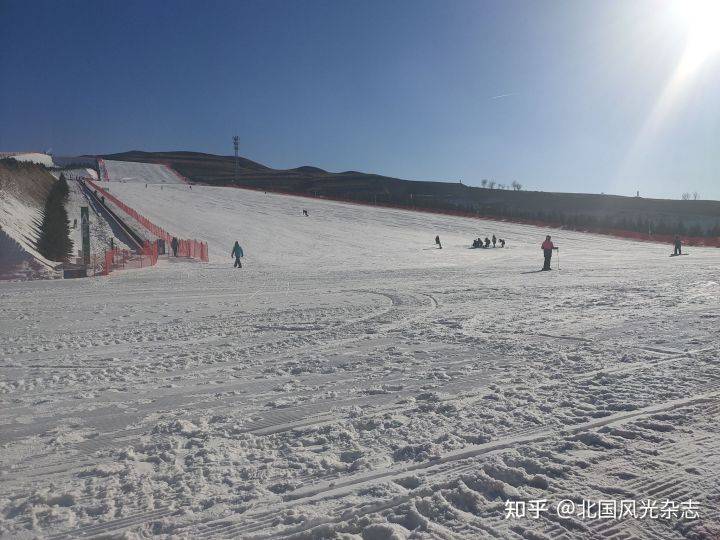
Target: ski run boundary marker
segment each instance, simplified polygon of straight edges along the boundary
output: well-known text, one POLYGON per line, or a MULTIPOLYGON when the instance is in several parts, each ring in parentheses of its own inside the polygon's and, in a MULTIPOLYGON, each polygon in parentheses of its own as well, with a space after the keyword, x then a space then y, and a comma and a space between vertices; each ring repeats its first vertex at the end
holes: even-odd
MULTIPOLYGON (((192 239, 182 239, 173 235, 121 201, 107 190, 90 180, 86 180, 87 184, 146 229, 149 233, 165 243, 168 249, 173 238, 177 238, 178 244, 177 256, 190 258, 204 262, 209 262, 208 243, 192 239)), ((158 240, 147 240, 140 250, 139 257, 134 258, 128 250, 113 249, 105 252, 105 259, 102 274, 107 276, 113 269, 122 268, 134 268, 155 265, 161 251, 158 240)))

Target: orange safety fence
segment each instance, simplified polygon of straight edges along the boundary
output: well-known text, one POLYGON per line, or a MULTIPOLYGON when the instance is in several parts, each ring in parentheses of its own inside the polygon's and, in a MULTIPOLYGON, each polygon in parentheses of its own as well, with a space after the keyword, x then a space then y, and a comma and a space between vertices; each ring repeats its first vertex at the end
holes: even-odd
POLYGON ((133 252, 129 250, 116 248, 105 251, 104 258, 100 274, 107 275, 113 271, 119 269, 133 269, 154 266, 158 260, 159 251, 158 240, 151 242, 147 240, 138 253, 133 252))
POLYGON ((98 166, 100 173, 100 180, 103 181, 101 180, 109 181, 109 175, 104 161, 101 157, 97 159, 98 166))
MULTIPOLYGON (((99 274, 105 276, 119 268, 142 268, 155 265, 161 252, 160 241, 164 242, 165 252, 171 249, 174 236, 154 223, 91 180, 85 180, 89 185, 109 201, 136 221, 160 240, 146 241, 136 254, 126 249, 111 249, 106 251, 103 259, 99 265, 94 265, 96 274, 99 266, 99 274)), ((197 240, 178 238, 178 257, 187 257, 205 262, 210 260, 207 242, 201 242, 197 240)))
POLYGON ((178 257, 187 257, 200 260, 206 262, 208 261, 208 254, 207 243, 195 240, 179 239, 178 242, 178 257))
POLYGON ((149 231, 153 235, 166 241, 167 242, 171 242, 172 236, 167 231, 151 222, 151 221, 121 201, 105 189, 96 184, 90 180, 86 182, 103 195, 106 199, 110 201, 123 211, 134 219, 149 231))
MULTIPOLYGON (((152 222, 147 218, 121 201, 107 190, 101 187, 90 180, 86 181, 106 198, 139 223, 153 235, 165 241, 168 247, 174 236, 152 222)), ((200 260, 204 262, 208 262, 209 258, 207 243, 194 240, 178 238, 179 245, 178 256, 188 257, 200 260), (181 250, 180 246, 184 246, 181 250)))

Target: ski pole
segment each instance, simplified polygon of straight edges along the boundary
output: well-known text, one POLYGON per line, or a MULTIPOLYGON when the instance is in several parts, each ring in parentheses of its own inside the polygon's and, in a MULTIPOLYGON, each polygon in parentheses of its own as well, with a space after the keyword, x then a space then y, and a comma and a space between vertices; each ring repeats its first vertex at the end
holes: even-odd
POLYGON ((557 248, 557 262, 558 264, 557 269, 560 270, 560 261, 559 252, 559 248, 557 248))

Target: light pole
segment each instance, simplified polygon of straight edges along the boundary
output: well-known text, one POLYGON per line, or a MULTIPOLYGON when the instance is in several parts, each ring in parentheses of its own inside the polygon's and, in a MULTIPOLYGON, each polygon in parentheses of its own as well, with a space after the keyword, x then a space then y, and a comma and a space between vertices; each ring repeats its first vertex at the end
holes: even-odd
POLYGON ((233 138, 234 151, 235 159, 235 183, 238 184, 239 182, 239 136, 235 135, 233 138))

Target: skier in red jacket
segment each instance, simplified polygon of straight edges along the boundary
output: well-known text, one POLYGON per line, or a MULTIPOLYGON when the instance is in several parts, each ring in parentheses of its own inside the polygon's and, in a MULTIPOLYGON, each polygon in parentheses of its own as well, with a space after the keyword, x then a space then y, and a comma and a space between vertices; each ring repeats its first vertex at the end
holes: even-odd
POLYGON ((545 241, 542 243, 541 248, 544 253, 544 265, 542 269, 544 271, 548 271, 552 269, 550 267, 552 255, 553 250, 559 250, 559 248, 554 246, 553 242, 551 240, 551 236, 547 234, 545 241))

